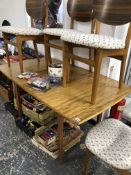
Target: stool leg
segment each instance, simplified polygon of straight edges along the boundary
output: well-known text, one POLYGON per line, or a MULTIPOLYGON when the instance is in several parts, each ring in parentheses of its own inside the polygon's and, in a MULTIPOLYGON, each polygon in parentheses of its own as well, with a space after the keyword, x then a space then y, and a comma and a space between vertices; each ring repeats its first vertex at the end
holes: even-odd
POLYGON ((84 161, 83 172, 82 170, 82 175, 87 175, 88 170, 89 166, 89 162, 91 157, 92 157, 92 153, 87 149, 84 161))
POLYGON ((33 45, 34 45, 35 52, 38 62, 40 62, 40 60, 38 50, 37 45, 35 41, 33 41, 33 45))
POLYGON ((97 92, 99 79, 101 66, 102 60, 102 51, 100 50, 99 49, 96 53, 95 65, 94 70, 94 76, 92 89, 91 102, 93 105, 95 103, 96 99, 97 92))
POLYGON ((18 35, 16 38, 18 51, 19 62, 20 68, 20 72, 23 73, 23 62, 22 49, 22 41, 20 37, 18 35))

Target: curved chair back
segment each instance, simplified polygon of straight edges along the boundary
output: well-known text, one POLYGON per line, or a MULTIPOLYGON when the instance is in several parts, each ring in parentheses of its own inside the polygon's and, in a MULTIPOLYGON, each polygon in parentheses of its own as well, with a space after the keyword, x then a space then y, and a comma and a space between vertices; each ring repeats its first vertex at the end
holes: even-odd
POLYGON ((98 19, 101 22, 111 25, 120 25, 125 24, 131 21, 131 0, 94 0, 93 5, 93 14, 94 18, 98 19))
POLYGON ((71 19, 82 22, 87 22, 91 20, 92 18, 92 14, 93 0, 68 0, 67 6, 67 10, 69 15, 71 18, 71 19))
POLYGON ((45 18, 46 14, 46 0, 26 0, 26 10, 29 15, 32 19, 43 20, 45 18))

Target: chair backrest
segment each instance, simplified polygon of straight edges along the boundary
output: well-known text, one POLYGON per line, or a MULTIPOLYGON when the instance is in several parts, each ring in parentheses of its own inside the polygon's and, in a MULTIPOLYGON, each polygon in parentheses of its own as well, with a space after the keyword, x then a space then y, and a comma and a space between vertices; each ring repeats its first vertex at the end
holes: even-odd
POLYGON ((91 20, 92 18, 92 14, 93 0, 68 0, 67 5, 67 9, 68 13, 71 18, 71 19, 82 22, 87 22, 91 20))
POLYGON ((101 22, 111 25, 120 25, 125 24, 131 21, 131 0, 94 0, 93 5, 93 14, 94 18, 98 19, 101 22))
POLYGON ((93 16, 92 15, 93 0, 68 0, 67 5, 67 11, 71 19, 71 23, 70 28, 73 28, 74 26, 74 21, 85 22, 91 21, 93 16))
POLYGON ((45 0, 26 0, 26 10, 29 16, 34 19, 43 20, 41 19, 45 18, 45 14, 46 16, 45 11, 45 0))

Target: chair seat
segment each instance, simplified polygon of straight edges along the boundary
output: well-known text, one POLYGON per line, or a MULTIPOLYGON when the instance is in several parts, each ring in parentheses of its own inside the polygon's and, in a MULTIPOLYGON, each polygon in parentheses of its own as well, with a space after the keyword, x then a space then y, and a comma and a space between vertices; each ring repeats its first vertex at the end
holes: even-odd
POLYGON ((68 29, 58 28, 48 28, 43 30, 44 34, 46 34, 54 36, 59 36, 60 37, 65 34, 68 33, 74 34, 75 33, 81 33, 77 31, 72 29, 68 29))
POLYGON ((27 35, 25 36, 30 35, 36 36, 41 35, 44 33, 40 30, 35 28, 23 28, 19 27, 7 26, 2 26, 1 28, 0 26, 0 31, 11 34, 18 35, 27 35))
POLYGON ((88 134, 87 133, 86 144, 87 148, 95 155, 102 159, 104 161, 116 168, 125 170, 131 169, 131 128, 126 125, 120 121, 113 119, 108 119, 98 124, 90 130, 88 134))
POLYGON ((108 49, 121 49, 125 48, 125 43, 124 43, 119 39, 108 36, 95 34, 89 34, 81 33, 79 32, 76 36, 76 33, 69 33, 71 32, 64 34, 61 36, 62 41, 63 40, 71 43, 78 44, 91 47, 95 48, 108 49))

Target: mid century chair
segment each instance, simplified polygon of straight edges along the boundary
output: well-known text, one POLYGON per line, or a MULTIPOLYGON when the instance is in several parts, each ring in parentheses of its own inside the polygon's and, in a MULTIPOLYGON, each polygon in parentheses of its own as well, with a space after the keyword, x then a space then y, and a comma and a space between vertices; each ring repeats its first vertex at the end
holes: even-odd
POLYGON ((46 23, 48 23, 47 9, 48 9, 47 5, 46 0, 26 0, 26 10, 29 15, 31 18, 31 24, 32 28, 25 28, 9 26, 0 27, 1 32, 2 31, 5 44, 5 46, 8 62, 8 66, 10 66, 10 61, 9 57, 8 44, 11 44, 17 47, 18 49, 18 55, 19 59, 20 71, 23 72, 23 67, 22 50, 22 43, 25 41, 32 40, 34 45, 35 50, 38 61, 40 61, 37 48, 37 44, 35 43, 40 43, 44 44, 44 35, 42 31, 38 29, 34 28, 33 21, 33 20, 37 19, 41 20, 45 20, 46 23), (16 36, 16 41, 14 42, 11 41, 9 36, 12 34, 16 36))
POLYGON ((102 160, 110 165, 114 168, 118 170, 118 172, 122 175, 130 175, 129 171, 127 170, 131 170, 131 128, 120 121, 115 119, 106 119, 95 126, 88 132, 85 143, 86 143, 87 150, 88 149, 85 157, 83 173, 81 174, 86 175, 87 175, 88 169, 88 164, 90 159, 93 154, 100 158, 102 160))
MULTIPOLYGON (((75 30, 73 30, 74 28, 74 23, 75 21, 80 22, 87 22, 91 21, 92 17, 92 0, 68 0, 67 5, 67 10, 69 15, 71 19, 70 24, 70 29, 56 28, 48 28, 44 29, 45 39, 45 56, 46 60, 49 59, 51 60, 51 54, 50 49, 51 47, 56 49, 63 50, 63 45, 62 41, 61 44, 58 44, 58 41, 55 45, 54 41, 52 44, 51 40, 60 40, 61 35, 65 33, 70 33, 79 32, 75 30)), ((92 22, 91 33, 98 33, 99 31, 99 25, 98 25, 96 30, 95 26, 95 20, 92 22)), ((73 52, 73 49, 70 51, 73 52)), ((48 66, 47 64, 47 68, 48 70, 48 66)), ((91 52, 90 53, 91 55, 91 52)))
MULTIPOLYGON (((81 60, 86 61, 86 63, 94 67, 94 77, 92 89, 91 102, 93 105, 96 101, 96 98, 98 85, 101 66, 102 60, 107 57, 112 57, 121 61, 121 67, 119 83, 119 88, 122 88, 123 80, 124 76, 124 72, 126 61, 127 53, 131 36, 131 25, 130 23, 129 28, 125 42, 123 42, 119 39, 113 37, 93 34, 72 34, 68 33, 64 35, 64 33, 61 38, 64 42, 64 57, 64 67, 63 86, 65 87, 67 86, 68 76, 69 59, 72 58, 77 60, 81 60), (72 47, 81 47, 90 48, 94 49, 95 53, 95 59, 93 60, 87 60, 85 58, 82 58, 73 54, 70 51, 72 47)), ((111 25, 121 25, 130 22, 131 18, 131 1, 129 0, 124 1, 120 0, 112 1, 114 0, 94 0, 93 11, 94 18, 95 18, 101 22, 111 25)))

